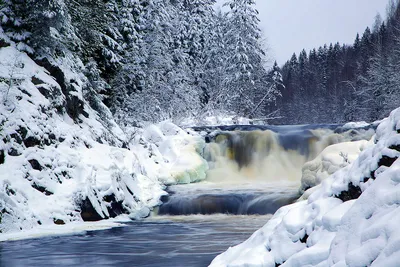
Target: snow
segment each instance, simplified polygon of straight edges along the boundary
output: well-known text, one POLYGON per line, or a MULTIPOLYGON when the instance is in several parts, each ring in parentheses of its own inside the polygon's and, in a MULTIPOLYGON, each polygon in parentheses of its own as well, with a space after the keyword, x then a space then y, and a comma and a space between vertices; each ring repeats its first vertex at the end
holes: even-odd
MULTIPOLYGON (((79 73, 72 72, 69 66, 81 64, 71 57, 66 57, 59 65, 64 70, 66 79, 72 81, 70 94, 83 103, 83 112, 76 118, 70 117, 66 111, 66 96, 58 83, 45 69, 40 67, 25 54, 11 46, 0 49, 0 89, 2 98, 0 104, 0 150, 5 153, 4 163, 0 163, 0 241, 56 234, 65 234, 117 226, 122 226, 114 216, 111 206, 119 203, 129 218, 136 219, 148 216, 154 207, 159 204, 166 185, 188 183, 205 180, 209 164, 200 156, 205 146, 202 137, 191 131, 186 131, 167 121, 141 129, 120 130, 106 109, 102 114, 92 109, 83 97, 85 80, 79 73), (95 223, 82 222, 82 205, 88 201, 99 217, 107 220, 95 223)), ((400 215, 397 208, 400 199, 397 190, 400 179, 397 161, 389 166, 378 166, 382 156, 394 158, 399 156, 399 152, 388 147, 400 145, 400 138, 396 131, 400 126, 400 111, 396 111, 379 125, 374 145, 365 141, 328 147, 320 156, 303 169, 303 188, 323 183, 305 192, 304 200, 280 209, 268 223, 245 242, 229 250, 215 259, 212 266, 273 266, 277 263, 289 266, 320 265, 367 265, 374 260, 377 266, 394 266, 400 241, 400 233, 395 224, 400 215), (348 188, 349 183, 360 187, 363 193, 359 199, 345 202, 334 196, 348 188), (363 180, 372 176, 372 170, 377 180, 363 180)), ((205 120, 206 124, 229 124, 238 118, 210 118, 205 120)))
POLYGON ((400 108, 391 113, 390 117, 382 121, 378 127, 376 136, 373 145, 363 150, 357 159, 327 178, 309 195, 308 199, 281 208, 265 226, 256 232, 246 241, 228 250, 215 258, 210 266, 274 266, 278 265, 283 266, 398 266, 398 261, 400 254, 400 231, 398 224, 400 217, 400 196, 399 192, 400 184, 400 167, 398 147, 400 143, 400 108), (339 198, 343 191, 349 190, 349 184, 360 187, 362 193, 360 197, 343 201, 339 198))
POLYGON ((345 129, 351 129, 358 128, 369 127, 370 125, 370 124, 364 121, 360 121, 362 122, 351 122, 347 123, 342 127, 345 129))
MULTIPOLYGON (((165 121, 156 125, 152 125, 144 129, 142 137, 135 141, 140 144, 142 142, 150 144, 148 149, 155 155, 154 162, 157 165, 146 169, 156 170, 158 174, 154 175, 159 177, 162 182, 167 185, 181 183, 189 183, 204 180, 208 169, 208 164, 206 160, 200 156, 206 143, 201 136, 192 131, 186 132, 169 121, 165 121)), ((136 144, 130 148, 136 150, 140 149, 136 144)))
POLYGON ((182 127, 205 126, 210 126, 231 125, 248 125, 254 121, 248 118, 242 117, 236 115, 226 114, 222 112, 218 113, 219 112, 214 112, 213 115, 211 115, 205 114, 198 117, 188 117, 181 120, 176 123, 182 127), (215 113, 219 114, 215 116, 215 113))
POLYGON ((42 225, 51 225, 56 218, 71 223, 82 220, 76 210, 76 203, 83 199, 88 198, 97 212, 104 218, 110 217, 106 202, 102 200, 105 196, 114 195, 117 201, 123 201, 123 205, 129 212, 130 218, 139 218, 147 216, 152 208, 160 203, 158 199, 167 192, 163 191, 164 183, 183 183, 205 178, 205 172, 207 165, 196 152, 196 138, 183 132, 176 136, 164 136, 159 128, 154 125, 143 131, 147 133, 152 132, 160 134, 165 140, 159 142, 161 153, 152 142, 147 145, 153 148, 160 159, 160 163, 146 155, 150 152, 139 144, 132 144, 130 150, 97 143, 92 141, 89 149, 85 146, 75 146, 73 139, 68 143, 68 139, 56 147, 35 148, 27 148, 21 156, 15 157, 7 157, 4 165, 0 165, 0 180, 3 189, 8 188, 12 189, 16 195, 0 192, 5 206, 11 206, 12 217, 7 214, 3 215, 1 228, 3 232, 9 232, 19 228, 29 229, 35 226, 39 220, 42 225), (30 159, 35 159, 43 166, 51 166, 40 171, 32 169, 26 162, 30 159), (52 195, 48 196, 32 188, 34 182, 46 188, 52 195), (68 172, 69 178, 61 178, 62 182, 58 182, 59 176, 64 171, 68 172), (172 151, 179 152, 177 157, 171 157, 172 151), (25 175, 29 175, 29 179, 24 179, 25 175), (177 159, 185 157, 184 161, 177 159), (165 143, 171 145, 166 148, 165 143), (197 169, 199 173, 192 173, 197 169), (181 178, 189 176, 186 180, 181 178))
POLYGON ((32 229, 9 233, 4 234, 0 235, 0 242, 5 241, 12 241, 25 239, 38 238, 47 236, 60 235, 84 234, 88 231, 96 231, 105 230, 117 227, 123 227, 126 225, 123 223, 131 221, 130 219, 121 215, 121 216, 107 220, 104 220, 96 222, 74 222, 64 225, 44 225, 38 226, 32 229))
POLYGON ((113 120, 110 113, 106 108, 100 113, 93 110, 83 98, 85 79, 81 74, 73 72, 70 66, 82 64, 71 57, 66 57, 57 65, 63 70, 66 80, 72 81, 69 94, 77 97, 83 104, 83 112, 76 118, 71 118, 66 111, 66 95, 57 82, 44 68, 40 67, 25 54, 10 46, 0 48, 0 152, 4 152, 4 163, 0 162, 0 231, 2 238, 14 238, 66 231, 69 232, 86 227, 81 214, 83 203, 87 200, 100 217, 105 219, 113 217, 111 205, 119 203, 130 218, 135 219, 148 216, 154 206, 160 203, 160 196, 167 194, 164 190, 166 184, 187 183, 204 179, 208 167, 207 163, 199 154, 204 145, 203 139, 197 134, 191 131, 187 132, 168 121, 132 131, 123 131, 113 120), (13 82, 9 89, 10 78, 13 82), (66 224, 61 226, 55 224, 66 224))
POLYGON ((309 188, 311 188, 319 184, 324 180, 334 173, 338 170, 348 165, 352 162, 355 161, 360 153, 369 146, 373 144, 373 141, 360 140, 360 141, 349 142, 345 142, 331 145, 327 147, 314 159, 304 164, 302 169, 301 188, 303 191, 309 188))

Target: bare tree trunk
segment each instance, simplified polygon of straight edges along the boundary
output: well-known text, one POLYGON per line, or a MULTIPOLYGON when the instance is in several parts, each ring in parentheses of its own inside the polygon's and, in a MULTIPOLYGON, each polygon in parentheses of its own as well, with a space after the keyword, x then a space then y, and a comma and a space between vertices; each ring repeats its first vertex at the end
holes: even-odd
MULTIPOLYGON (((270 93, 270 91, 274 85, 275 84, 271 85, 268 89, 267 92, 261 100, 256 106, 248 115, 248 116, 250 119, 252 115, 253 116, 258 109, 268 96, 270 93)), ((245 117, 247 117, 246 115, 245 117)))

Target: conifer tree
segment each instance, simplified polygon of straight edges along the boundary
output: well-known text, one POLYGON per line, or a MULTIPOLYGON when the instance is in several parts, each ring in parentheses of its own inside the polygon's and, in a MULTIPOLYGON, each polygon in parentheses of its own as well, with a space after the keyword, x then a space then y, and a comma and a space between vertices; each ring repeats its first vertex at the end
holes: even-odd
POLYGON ((225 67, 226 76, 224 85, 226 90, 225 94, 231 96, 226 100, 227 109, 232 109, 243 115, 247 114, 251 109, 254 104, 254 99, 252 98, 253 92, 257 90, 255 85, 260 77, 260 73, 265 72, 262 65, 263 57, 265 53, 260 43, 261 33, 258 25, 259 23, 258 12, 255 8, 255 0, 230 0, 224 4, 230 7, 230 11, 227 14, 227 25, 226 32, 224 36, 225 43, 225 47, 229 53, 225 67))
POLYGON ((32 33, 28 31, 26 23, 23 18, 27 16, 27 10, 24 5, 26 1, 20 0, 0 0, 0 24, 5 34, 10 40, 14 42, 19 50, 31 54, 34 52, 33 48, 29 44, 29 39, 32 33))

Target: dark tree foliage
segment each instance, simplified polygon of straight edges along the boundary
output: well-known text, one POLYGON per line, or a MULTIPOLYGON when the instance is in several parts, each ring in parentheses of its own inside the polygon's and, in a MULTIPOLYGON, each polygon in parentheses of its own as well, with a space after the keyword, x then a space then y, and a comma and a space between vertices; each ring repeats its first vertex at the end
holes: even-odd
POLYGON ((400 105, 400 59, 398 50, 400 38, 400 6, 398 2, 391 1, 388 10, 388 17, 385 22, 377 15, 373 29, 367 28, 361 36, 357 34, 353 45, 328 44, 312 50, 307 53, 303 50, 298 57, 295 53, 290 60, 283 65, 282 72, 285 88, 282 92, 284 98, 278 99, 278 104, 282 118, 273 122, 283 124, 344 122, 348 121, 363 120, 371 121, 387 116, 389 112, 400 105))

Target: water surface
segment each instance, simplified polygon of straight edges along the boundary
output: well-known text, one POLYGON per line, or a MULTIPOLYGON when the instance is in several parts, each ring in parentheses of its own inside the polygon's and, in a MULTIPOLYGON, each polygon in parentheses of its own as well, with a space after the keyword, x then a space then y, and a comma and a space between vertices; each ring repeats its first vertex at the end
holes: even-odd
POLYGON ((258 216, 232 215, 215 214, 217 215, 165 216, 160 216, 140 221, 128 223, 126 227, 122 227, 101 231, 90 231, 83 234, 4 242, 0 243, 0 266, 5 267, 48 266, 152 266, 207 266, 215 256, 224 251, 229 247, 236 245, 245 240, 256 230, 265 224, 271 215, 258 216))

